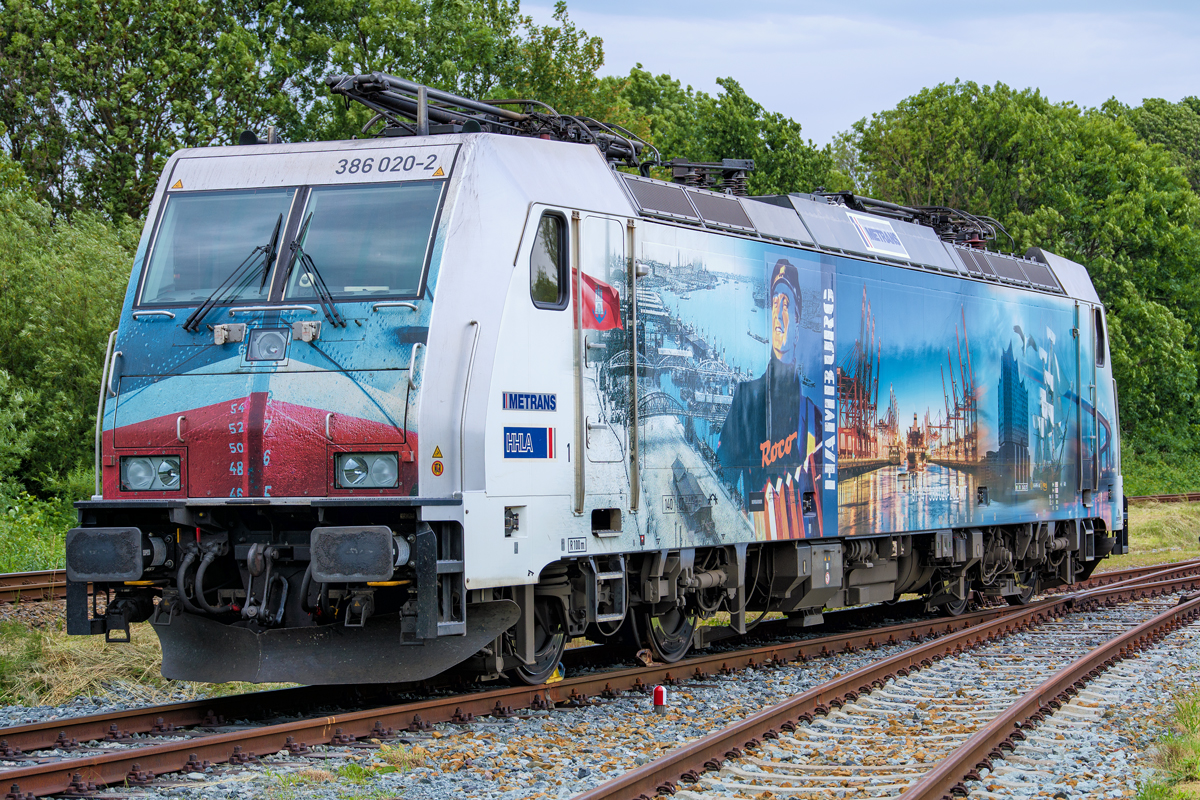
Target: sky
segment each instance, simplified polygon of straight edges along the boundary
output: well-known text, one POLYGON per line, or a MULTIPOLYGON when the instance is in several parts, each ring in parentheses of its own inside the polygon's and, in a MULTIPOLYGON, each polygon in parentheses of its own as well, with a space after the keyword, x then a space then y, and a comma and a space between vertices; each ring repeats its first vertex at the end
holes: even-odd
MULTIPOLYGON (((654 74, 666 73, 697 90, 717 94, 716 78, 733 76, 759 104, 800 121, 805 136, 822 145, 860 119, 893 106, 924 88, 959 79, 984 84, 1004 83, 1016 88, 1036 87, 1053 102, 1069 101, 1084 107, 1098 106, 1112 96, 1132 106, 1151 96, 1173 101, 1200 93, 1200 2, 1148 2, 1021 0, 993 4, 860 1, 852 2, 685 0, 568 0, 569 14, 579 27, 604 40, 606 59, 602 74, 625 75, 637 62, 654 74)), ((523 3, 522 10, 540 22, 550 22, 552 3, 523 3)))

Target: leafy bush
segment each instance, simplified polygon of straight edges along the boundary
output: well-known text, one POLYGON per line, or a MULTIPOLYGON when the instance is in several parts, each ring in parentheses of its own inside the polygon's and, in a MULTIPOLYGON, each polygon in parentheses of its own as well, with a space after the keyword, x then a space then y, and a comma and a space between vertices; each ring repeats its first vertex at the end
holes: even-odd
MULTIPOLYGON (((0 183, 0 480, 14 482, 44 497, 66 487, 65 476, 90 464, 98 387, 108 333, 115 327, 128 280, 138 233, 133 223, 111 224, 96 216, 80 214, 70 221, 54 217, 49 208, 24 193, 18 180, 0 183)), ((12 163, 0 164, 11 172, 12 163)))
POLYGON ((76 524, 76 518, 68 503, 58 500, 39 500, 23 490, 17 490, 14 496, 5 501, 5 507, 0 516, 0 572, 18 572, 62 568, 64 564, 64 540, 66 531, 76 524))

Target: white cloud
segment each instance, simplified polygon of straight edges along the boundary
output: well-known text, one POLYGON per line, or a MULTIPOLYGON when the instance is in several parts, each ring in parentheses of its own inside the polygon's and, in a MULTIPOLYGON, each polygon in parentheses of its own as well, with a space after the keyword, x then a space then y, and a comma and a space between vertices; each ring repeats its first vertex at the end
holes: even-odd
MULTIPOLYGON (((925 87, 959 78, 989 84, 1000 81, 1017 88, 1036 87, 1053 101, 1072 101, 1083 106, 1096 106, 1111 96, 1133 105, 1148 97, 1178 98, 1200 92, 1200 23, 1193 12, 1107 13, 1033 13, 987 18, 899 18, 895 16, 820 14, 745 14, 742 18, 693 17, 689 19, 597 12, 572 3, 570 16, 580 27, 605 39, 606 74, 625 74, 638 61, 655 74, 664 72, 700 90, 716 92, 715 78, 728 76, 737 79, 751 96, 770 109, 798 119, 807 135, 822 144, 858 119, 888 108, 925 87)), ((525 7, 539 20, 549 20, 549 7, 525 7)))

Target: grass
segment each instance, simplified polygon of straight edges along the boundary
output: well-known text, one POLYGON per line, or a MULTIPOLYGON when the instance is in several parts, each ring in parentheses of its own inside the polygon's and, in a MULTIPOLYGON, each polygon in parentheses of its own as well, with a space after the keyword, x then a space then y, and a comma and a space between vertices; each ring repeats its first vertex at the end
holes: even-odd
POLYGON ((1166 494, 1193 491, 1200 491, 1200 460, 1195 453, 1187 450, 1176 453, 1153 450, 1141 453, 1125 439, 1121 453, 1121 464, 1125 493, 1131 496, 1166 494))
POLYGON ((68 637, 61 628, 30 628, 18 622, 0 622, 0 704, 41 705, 60 704, 78 696, 118 697, 124 702, 158 703, 166 701, 168 696, 181 694, 191 699, 285 687, 291 684, 253 684, 241 682, 210 684, 167 680, 160 675, 161 651, 157 637, 146 623, 131 625, 131 643, 106 646, 103 637, 68 637))
POLYGON ((1156 775, 1139 787, 1138 800, 1200 800, 1200 690, 1194 687, 1175 697, 1170 723, 1172 729, 1156 746, 1152 755, 1156 775))
POLYGON ((309 789, 317 784, 338 783, 334 788, 340 800, 371 800, 395 796, 375 785, 376 778, 384 774, 406 771, 426 764, 429 753, 421 746, 407 747, 382 744, 372 757, 377 760, 365 762, 353 761, 333 770, 310 768, 274 775, 274 782, 265 795, 271 800, 298 800, 311 794, 309 789))
POLYGON ((1131 553, 1123 556, 1112 556, 1104 561, 1098 571, 1108 571, 1175 561, 1200 557, 1200 543, 1197 538, 1200 533, 1200 503, 1166 503, 1148 502, 1129 506, 1129 536, 1131 553))

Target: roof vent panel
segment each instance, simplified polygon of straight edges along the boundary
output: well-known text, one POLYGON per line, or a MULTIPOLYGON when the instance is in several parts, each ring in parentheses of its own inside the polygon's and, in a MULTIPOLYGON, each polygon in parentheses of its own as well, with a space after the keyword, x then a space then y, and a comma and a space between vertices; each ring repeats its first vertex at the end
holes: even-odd
POLYGON ((705 222, 715 226, 733 228, 738 230, 753 231, 755 227, 737 198, 693 189, 687 189, 687 195, 705 222))
POLYGON ((701 218, 689 200, 682 187, 648 179, 642 179, 635 176, 623 174, 626 185, 641 210, 648 214, 695 222, 699 222, 701 218))

